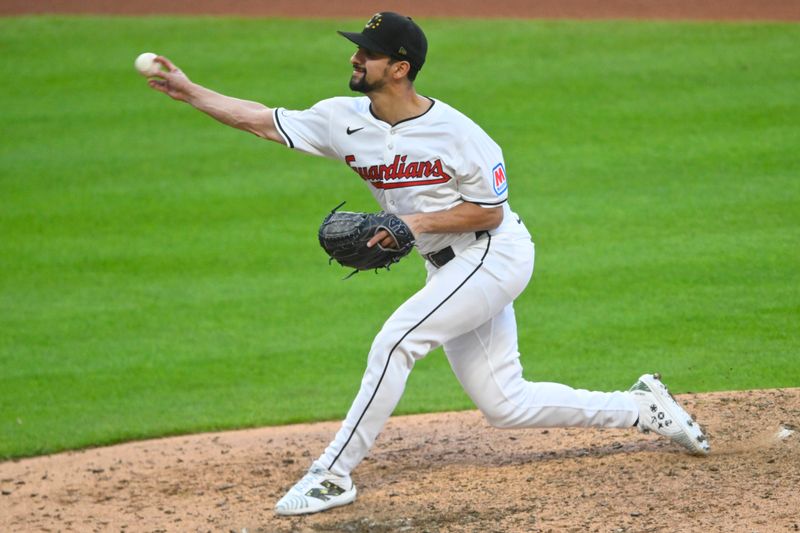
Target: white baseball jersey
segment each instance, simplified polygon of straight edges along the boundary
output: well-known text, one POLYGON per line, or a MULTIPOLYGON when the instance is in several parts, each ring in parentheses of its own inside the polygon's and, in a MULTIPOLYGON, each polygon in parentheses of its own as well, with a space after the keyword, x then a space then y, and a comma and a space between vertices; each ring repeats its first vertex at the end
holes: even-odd
MULTIPOLYGON (((337 97, 322 101, 305 111, 292 111, 280 108, 274 110, 275 124, 289 147, 311 154, 341 160, 363 179, 384 211, 400 215, 446 210, 466 201, 490 208, 501 207, 506 210, 503 226, 492 232, 523 231, 507 205, 508 185, 502 150, 482 129, 466 116, 441 101, 431 99, 432 105, 426 113, 403 121, 393 126, 374 116, 368 97, 337 97)), ((422 255, 474 239, 474 233, 456 234, 425 234, 417 236, 417 248, 422 255)))

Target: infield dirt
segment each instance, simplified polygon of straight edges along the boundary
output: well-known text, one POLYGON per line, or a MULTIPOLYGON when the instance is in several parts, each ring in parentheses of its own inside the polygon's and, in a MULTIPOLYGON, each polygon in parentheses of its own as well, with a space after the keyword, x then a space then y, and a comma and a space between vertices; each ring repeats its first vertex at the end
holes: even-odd
POLYGON ((0 464, 0 521, 8 531, 251 531, 430 532, 787 532, 800 530, 800 434, 800 389, 690 395, 677 397, 708 429, 713 450, 709 457, 692 457, 665 439, 628 430, 567 429, 503 430, 490 429, 477 411, 393 417, 369 457, 353 474, 360 495, 354 504, 317 515, 283 518, 273 515, 272 508, 277 499, 303 475, 310 462, 325 446, 339 425, 332 422, 152 440, 0 464))
MULTIPOLYGON (((170 438, 0 463, 0 531, 334 531, 357 532, 422 531, 505 532, 800 532, 800 389, 682 395, 678 397, 709 431, 713 452, 707 457, 692 457, 664 439, 630 430, 538 429, 534 430, 498 430, 490 428, 476 411, 392 418, 370 455, 353 475, 360 495, 354 504, 322 514, 291 518, 277 518, 271 510, 276 500, 301 476, 339 428, 332 422, 170 438)), ((36 0, 9 0, 0 5, 0 14, 64 12, 143 14, 160 12, 282 16, 366 16, 380 9, 403 10, 419 16, 520 16, 593 18, 736 19, 800 20, 800 3, 774 0, 754 1, 663 2, 570 0, 534 2, 511 0, 490 3, 468 2, 319 2, 195 0, 166 3, 143 0, 129 2, 36 0)))
POLYGON ((495 0, 488 2, 473 0, 344 0, 340 1, 320 0, 170 0, 134 0, 123 2, 112 0, 4 0, 0 5, 0 14, 45 13, 75 13, 145 15, 158 13, 312 18, 317 17, 344 17, 367 18, 377 11, 396 11, 418 17, 543 18, 602 19, 729 20, 800 20, 800 3, 792 0, 603 0, 495 0))

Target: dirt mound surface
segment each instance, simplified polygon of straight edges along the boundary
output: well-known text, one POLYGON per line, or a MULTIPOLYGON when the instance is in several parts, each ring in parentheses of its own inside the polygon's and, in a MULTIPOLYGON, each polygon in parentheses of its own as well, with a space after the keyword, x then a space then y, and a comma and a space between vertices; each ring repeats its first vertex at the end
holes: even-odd
POLYGON ((360 495, 354 504, 317 515, 287 518, 274 516, 273 503, 301 477, 338 428, 338 423, 322 423, 160 439, 4 463, 0 464, 0 523, 10 531, 340 531, 589 532, 771 532, 800 530, 800 418, 800 388, 678 396, 709 432, 713 451, 708 457, 692 457, 667 440, 632 430, 563 429, 501 430, 490 428, 477 411, 392 418, 367 460, 353 473, 360 495))

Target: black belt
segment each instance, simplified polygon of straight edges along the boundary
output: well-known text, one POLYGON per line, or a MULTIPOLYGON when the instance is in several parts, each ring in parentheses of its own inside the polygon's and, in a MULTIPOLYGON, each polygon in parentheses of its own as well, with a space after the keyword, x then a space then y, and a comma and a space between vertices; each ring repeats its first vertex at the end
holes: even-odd
MULTIPOLYGON (((436 252, 424 255, 424 256, 435 268, 441 268, 455 257, 455 253, 451 246, 445 248, 436 252)), ((476 240, 481 238, 482 236, 490 234, 486 230, 475 232, 476 240)))

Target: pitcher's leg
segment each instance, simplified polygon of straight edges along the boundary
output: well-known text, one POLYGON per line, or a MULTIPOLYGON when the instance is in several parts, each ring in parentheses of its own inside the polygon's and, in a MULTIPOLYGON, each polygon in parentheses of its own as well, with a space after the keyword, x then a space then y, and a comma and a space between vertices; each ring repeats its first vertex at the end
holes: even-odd
POLYGON ((572 427, 576 426, 631 427, 638 417, 638 406, 629 392, 599 392, 575 389, 558 383, 530 382, 523 379, 517 344, 517 333, 513 305, 508 305, 503 311, 476 329, 445 343, 444 348, 454 372, 467 393, 493 426, 505 428, 534 427, 572 427))
POLYGON ((418 347, 410 346, 410 342, 401 342, 403 334, 388 322, 373 344, 359 391, 334 439, 318 460, 325 468, 339 475, 348 475, 366 455, 402 396, 408 376, 416 360, 426 355, 418 347))
POLYGON ((487 300, 482 284, 476 281, 485 250, 479 247, 489 245, 487 240, 446 265, 447 276, 433 276, 426 285, 392 314, 373 343, 360 389, 338 433, 319 460, 324 467, 339 475, 348 475, 366 455, 402 396, 407 378, 415 362, 449 339, 472 329, 484 322, 501 307, 487 300))

